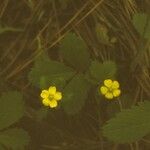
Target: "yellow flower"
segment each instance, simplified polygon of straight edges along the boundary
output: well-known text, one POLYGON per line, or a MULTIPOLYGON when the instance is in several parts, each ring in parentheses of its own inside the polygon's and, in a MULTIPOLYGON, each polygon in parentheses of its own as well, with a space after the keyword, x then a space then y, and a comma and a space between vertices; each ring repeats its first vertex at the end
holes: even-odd
POLYGON ((118 81, 112 81, 111 79, 108 79, 104 80, 104 85, 100 87, 100 90, 101 94, 105 96, 105 98, 109 99, 113 99, 115 97, 119 97, 121 93, 121 90, 119 89, 120 87, 120 85, 118 81))
POLYGON ((48 106, 52 108, 57 107, 58 103, 58 100, 59 102, 62 98, 62 93, 57 91, 55 86, 50 86, 48 90, 42 90, 41 94, 39 95, 41 96, 43 105, 48 106))

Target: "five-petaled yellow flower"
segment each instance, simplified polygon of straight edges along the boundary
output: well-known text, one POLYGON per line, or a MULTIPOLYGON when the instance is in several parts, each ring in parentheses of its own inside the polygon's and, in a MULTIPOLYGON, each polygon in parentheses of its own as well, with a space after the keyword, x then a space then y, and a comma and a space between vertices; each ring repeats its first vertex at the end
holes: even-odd
POLYGON ((42 101, 43 105, 48 106, 52 108, 57 107, 58 103, 58 100, 59 102, 62 98, 62 93, 57 91, 56 92, 56 87, 54 86, 50 86, 48 90, 42 90, 41 94, 39 95, 42 97, 42 101))
POLYGON ((121 90, 119 88, 120 86, 118 81, 112 81, 111 79, 107 79, 105 80, 104 81, 104 85, 100 87, 100 90, 101 94, 105 96, 105 98, 109 99, 113 99, 115 97, 119 97, 121 93, 121 90))

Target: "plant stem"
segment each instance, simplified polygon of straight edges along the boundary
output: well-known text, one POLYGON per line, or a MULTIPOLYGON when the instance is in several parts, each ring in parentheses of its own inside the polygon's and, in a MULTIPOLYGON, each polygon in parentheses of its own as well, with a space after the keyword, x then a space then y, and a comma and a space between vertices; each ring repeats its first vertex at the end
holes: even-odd
POLYGON ((132 143, 128 144, 130 145, 130 149, 133 150, 134 150, 133 144, 132 143))
POLYGON ((118 102, 120 109, 121 112, 123 109, 123 107, 120 99, 118 97, 118 102))
POLYGON ((139 150, 139 144, 137 140, 135 143, 135 149, 138 150, 139 150))

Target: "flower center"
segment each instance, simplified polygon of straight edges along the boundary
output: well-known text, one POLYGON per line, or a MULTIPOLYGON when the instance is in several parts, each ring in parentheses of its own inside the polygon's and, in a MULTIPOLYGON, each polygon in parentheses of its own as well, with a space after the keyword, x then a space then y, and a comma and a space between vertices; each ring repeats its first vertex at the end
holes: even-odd
POLYGON ((54 98, 54 95, 49 95, 48 99, 51 100, 54 98))
POLYGON ((109 88, 108 89, 109 92, 113 92, 113 88, 111 87, 109 88))

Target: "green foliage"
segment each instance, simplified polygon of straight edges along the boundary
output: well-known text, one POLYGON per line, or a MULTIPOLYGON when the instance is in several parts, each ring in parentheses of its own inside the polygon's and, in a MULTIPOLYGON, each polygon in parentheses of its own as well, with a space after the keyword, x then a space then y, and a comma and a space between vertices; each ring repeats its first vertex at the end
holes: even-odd
POLYGON ((72 115, 77 113, 81 110, 84 105, 86 99, 88 95, 89 87, 90 87, 88 82, 85 79, 83 75, 76 75, 65 88, 63 94, 63 96, 62 105, 66 113, 70 114, 72 115))
POLYGON ((78 37, 74 34, 72 33, 68 33, 64 38, 61 43, 61 45, 60 52, 65 61, 73 67, 77 69, 77 70, 84 71, 86 70, 90 63, 90 55, 87 49, 86 45, 83 40, 78 37))
POLYGON ((0 98, 0 130, 1 130, 8 127, 13 124, 15 123, 23 116, 24 112, 24 104, 22 96, 19 92, 13 91, 9 91, 11 92, 4 93, 0 98))
POLYGON ((150 102, 146 101, 145 102, 139 103, 139 106, 135 106, 130 109, 128 109, 124 110, 119 113, 118 113, 116 117, 109 120, 105 126, 103 128, 103 135, 107 137, 110 140, 119 143, 128 143, 133 142, 137 140, 140 140, 141 138, 149 133, 150 133, 150 102))
POLYGON ((97 61, 93 61, 91 64, 90 69, 90 73, 93 78, 97 81, 98 84, 99 82, 109 78, 113 79, 115 76, 117 69, 115 62, 111 61, 106 61, 102 63, 101 63, 97 61))
POLYGON ((58 87, 63 87, 68 79, 69 79, 74 75, 74 71, 69 67, 68 67, 63 64, 56 61, 51 60, 44 54, 43 54, 36 60, 34 66, 30 72, 29 75, 29 81, 34 85, 40 88, 46 88, 51 85, 56 85, 58 87))
MULTIPOLYGON (((12 128, 14 129, 9 129, 5 131, 1 132, 0 133, 0 145, 2 144, 4 146, 8 149, 15 150, 24 150, 26 145, 28 145, 30 137, 29 139, 29 137, 27 133, 27 132, 22 129, 16 128, 12 128)), ((1 150, 3 150, 2 148, 1 150)))
POLYGON ((139 33, 139 34, 145 38, 150 39, 150 18, 147 14, 143 13, 138 13, 134 15, 133 18, 133 24, 135 28, 139 33))

